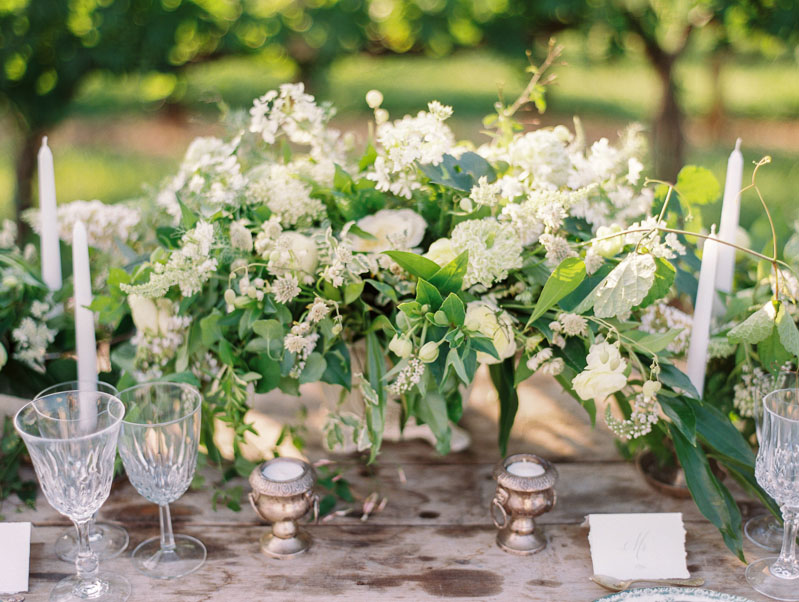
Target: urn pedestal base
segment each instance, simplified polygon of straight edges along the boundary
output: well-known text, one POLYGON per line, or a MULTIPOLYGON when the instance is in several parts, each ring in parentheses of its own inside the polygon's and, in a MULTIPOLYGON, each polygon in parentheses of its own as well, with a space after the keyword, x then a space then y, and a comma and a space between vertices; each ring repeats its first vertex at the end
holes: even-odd
POLYGON ((499 531, 496 540, 498 546, 503 550, 510 553, 518 555, 531 555, 543 550, 546 546, 546 539, 536 531, 529 533, 523 533, 515 532, 508 528, 499 531))
POLYGON ((304 531, 299 530, 295 536, 287 539, 277 537, 272 533, 268 533, 263 535, 260 540, 261 550, 267 556, 278 559, 287 559, 305 553, 311 547, 311 536, 304 531))

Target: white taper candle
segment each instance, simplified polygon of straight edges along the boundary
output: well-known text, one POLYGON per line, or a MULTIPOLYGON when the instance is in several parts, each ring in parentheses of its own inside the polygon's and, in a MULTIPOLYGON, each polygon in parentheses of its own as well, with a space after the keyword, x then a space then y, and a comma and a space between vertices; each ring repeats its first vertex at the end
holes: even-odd
POLYGON ((715 225, 711 230, 711 238, 705 239, 693 318, 690 342, 687 358, 686 373, 701 397, 705 380, 710 331, 714 300, 716 296, 715 281, 719 251, 719 244, 715 237, 715 225))
POLYGON ((53 155, 47 143, 47 137, 45 136, 38 154, 39 209, 40 231, 40 247, 42 279, 49 289, 54 291, 60 289, 62 285, 62 276, 55 185, 53 155))
MULTIPOLYGON (((740 195, 743 172, 743 157, 740 149, 742 140, 738 137, 734 149, 730 155, 728 160, 719 231, 719 239, 734 244, 739 223, 740 205, 740 195)), ((725 292, 731 292, 735 266, 735 248, 721 244, 718 253, 718 262, 715 281, 717 290, 725 292)))
POLYGON ((94 314, 87 307, 92 301, 91 281, 87 235, 86 229, 82 221, 76 221, 73 228, 73 239, 72 244, 75 317, 76 346, 78 370, 78 379, 81 384, 81 423, 89 426, 93 417, 96 413, 95 395, 84 393, 84 386, 88 393, 95 390, 98 378, 96 348, 94 314))

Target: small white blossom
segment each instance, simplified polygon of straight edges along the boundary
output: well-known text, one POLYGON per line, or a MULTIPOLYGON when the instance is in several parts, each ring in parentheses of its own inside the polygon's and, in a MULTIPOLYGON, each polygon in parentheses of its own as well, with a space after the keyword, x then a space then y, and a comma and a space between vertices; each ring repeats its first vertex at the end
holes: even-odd
POLYGON ((276 301, 280 303, 287 303, 300 294, 301 290, 297 278, 292 275, 285 275, 274 281, 272 288, 276 301))

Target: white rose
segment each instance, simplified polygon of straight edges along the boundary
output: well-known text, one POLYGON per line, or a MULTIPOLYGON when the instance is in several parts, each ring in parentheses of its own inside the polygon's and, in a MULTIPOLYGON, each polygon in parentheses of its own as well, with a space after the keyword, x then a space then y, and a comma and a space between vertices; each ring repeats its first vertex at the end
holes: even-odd
POLYGON ((497 310, 487 303, 480 301, 474 301, 467 304, 467 308, 464 325, 466 329, 477 332, 487 337, 491 338, 500 359, 483 352, 477 352, 477 360, 482 363, 489 364, 494 364, 513 355, 516 350, 516 344, 511 323, 507 313, 503 311, 497 314, 497 310))
MULTIPOLYGON (((619 235, 605 240, 595 240, 592 244, 592 248, 597 255, 607 258, 617 255, 624 248, 624 236, 619 235)), ((621 225, 613 224, 610 226, 600 226, 597 230, 595 238, 598 239, 618 233, 622 231, 621 225)))
POLYGON ((587 369, 597 369, 623 372, 626 368, 626 361, 622 358, 618 347, 606 341, 591 344, 587 358, 587 369))
POLYGON ((383 209, 372 215, 366 216, 356 223, 359 228, 374 236, 375 240, 369 240, 350 235, 349 239, 354 251, 378 253, 396 248, 409 249, 416 247, 421 243, 426 229, 426 222, 420 215, 409 209, 383 209))
POLYGON ((424 256, 433 261, 442 267, 457 257, 456 253, 449 238, 441 238, 432 243, 424 256))
POLYGON ((159 331, 159 311, 155 303, 152 299, 136 294, 130 294, 128 297, 128 304, 131 310, 132 318, 137 329, 142 332, 149 332, 157 335, 159 331))
MULTIPOLYGON (((257 434, 249 431, 244 433, 244 442, 239 447, 242 457, 251 462, 259 462, 273 457, 276 450, 280 456, 294 457, 305 459, 301 453, 293 444, 290 437, 285 437, 280 446, 276 447, 277 442, 283 429, 283 425, 266 415, 255 410, 249 410, 244 417, 244 422, 252 425, 257 434)), ((219 450, 223 458, 233 461, 234 457, 233 445, 234 437, 234 431, 229 424, 217 418, 214 422, 214 443, 219 450)))
POLYGON ((283 232, 277 239, 274 250, 269 255, 269 271, 278 276, 290 272, 299 272, 305 277, 313 278, 318 262, 318 256, 316 244, 312 238, 295 232, 283 232))
POLYGON ((622 373, 617 371, 597 369, 595 370, 586 370, 577 375, 572 382, 572 386, 582 400, 586 400, 593 399, 601 402, 613 393, 622 389, 627 384, 627 377, 622 373))

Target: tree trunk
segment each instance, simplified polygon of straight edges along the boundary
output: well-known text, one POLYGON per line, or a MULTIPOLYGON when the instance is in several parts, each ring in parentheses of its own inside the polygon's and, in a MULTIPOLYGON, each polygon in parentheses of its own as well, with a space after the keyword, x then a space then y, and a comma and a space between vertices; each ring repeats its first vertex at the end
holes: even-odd
POLYGON ((15 172, 16 178, 15 209, 15 218, 19 227, 20 241, 27 230, 27 226, 22 219, 22 213, 32 206, 32 181, 36 169, 37 157, 37 147, 42 134, 38 131, 25 129, 22 133, 22 143, 16 158, 15 172))
POLYGON ((671 55, 663 55, 655 64, 655 68, 658 74, 662 87, 660 108, 654 122, 653 133, 654 164, 657 177, 669 181, 674 181, 684 161, 683 113, 677 99, 676 88, 673 75, 675 57, 671 55))

